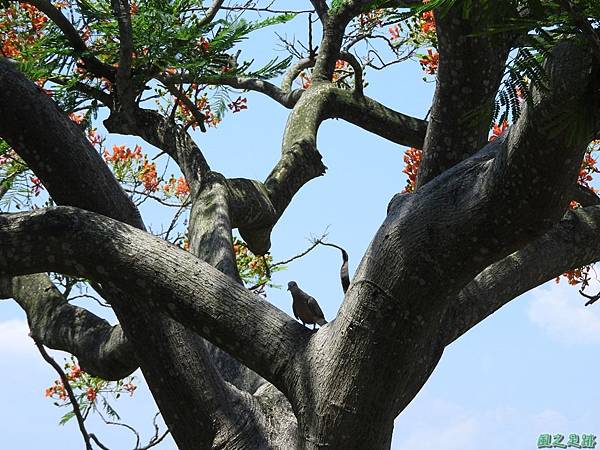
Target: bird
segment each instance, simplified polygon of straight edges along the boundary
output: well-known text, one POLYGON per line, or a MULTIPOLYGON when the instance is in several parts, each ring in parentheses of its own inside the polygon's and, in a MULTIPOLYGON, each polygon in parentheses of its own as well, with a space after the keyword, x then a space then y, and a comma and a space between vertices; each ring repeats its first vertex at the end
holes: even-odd
POLYGON ((293 299, 292 307, 294 315, 298 319, 306 326, 308 324, 313 324, 313 331, 318 323, 319 327, 324 325, 328 322, 324 319, 324 315, 316 300, 311 296, 299 288, 295 281, 290 281, 288 284, 288 290, 291 294, 293 299))

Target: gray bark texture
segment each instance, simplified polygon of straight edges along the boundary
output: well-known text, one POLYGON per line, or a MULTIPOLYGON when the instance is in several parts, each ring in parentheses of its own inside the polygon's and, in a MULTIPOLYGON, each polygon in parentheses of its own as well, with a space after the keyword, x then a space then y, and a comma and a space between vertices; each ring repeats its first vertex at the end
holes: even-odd
MULTIPOLYGON (((565 40, 557 45, 547 63, 547 89, 535 91, 517 121, 500 138, 488 143, 486 139, 494 101, 515 36, 501 34, 485 37, 471 35, 476 18, 451 10, 437 21, 440 56, 438 79, 429 122, 399 113, 356 90, 342 90, 331 81, 336 59, 356 60, 339 52, 347 24, 370 2, 347 0, 331 10, 324 0, 312 3, 323 27, 323 38, 314 60, 301 61, 284 79, 282 89, 263 80, 229 77, 222 83, 263 93, 291 110, 283 135, 281 156, 265 180, 229 178, 211 168, 188 132, 157 112, 138 106, 126 48, 118 71, 87 55, 88 69, 114 79, 115 93, 101 99, 111 112, 104 123, 110 132, 138 136, 162 150, 179 165, 190 187, 189 252, 147 233, 139 212, 85 136, 49 98, 4 59, 0 59, 0 134, 40 178, 57 206, 23 213, 0 213, 0 298, 13 298, 26 313, 33 337, 49 347, 73 353, 86 371, 110 380, 120 379, 140 368, 179 449, 389 450, 394 420, 422 388, 449 344, 515 297, 570 269, 600 260, 600 203, 594 194, 575 185, 586 147, 600 129, 598 61, 590 58, 587 44, 565 40), (237 228, 252 252, 261 255, 269 251, 271 231, 302 186, 327 172, 316 142, 320 124, 331 118, 342 119, 395 143, 424 149, 416 192, 393 196, 384 219, 349 284, 344 282, 345 296, 337 315, 314 333, 242 285, 232 246, 232 230, 237 228), (70 304, 45 273, 54 272, 92 279, 120 322, 114 327, 85 309, 70 304), (553 127, 568 110, 588 111, 586 124, 570 129, 553 127), (293 77, 313 65, 313 85, 305 90, 291 90, 293 77), (480 110, 477 120, 464 121, 464 112, 480 110), (577 198, 584 207, 567 211, 571 199, 577 198)), ((131 24, 123 2, 115 2, 122 45, 130 45, 131 24)), ((83 45, 69 29, 66 19, 49 10, 74 47, 83 45)), ((217 1, 210 11, 211 21, 222 2, 217 1)), ((410 2, 389 2, 393 8, 410 2)))

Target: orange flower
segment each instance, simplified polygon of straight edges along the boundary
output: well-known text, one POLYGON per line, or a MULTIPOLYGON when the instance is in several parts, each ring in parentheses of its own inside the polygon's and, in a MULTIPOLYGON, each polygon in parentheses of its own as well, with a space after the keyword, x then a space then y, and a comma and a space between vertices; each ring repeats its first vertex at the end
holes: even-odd
POLYGON ((427 11, 422 14, 421 18, 421 22, 420 26, 422 31, 425 33, 435 32, 436 28, 435 20, 433 11, 427 11))
POLYGON ((195 46, 196 48, 206 53, 207 52, 208 52, 210 48, 210 44, 208 40, 203 37, 200 37, 195 46))
POLYGON ((67 378, 71 381, 72 381, 78 378, 82 375, 83 371, 80 367, 79 365, 74 365, 71 370, 70 373, 67 374, 67 378))
MULTIPOLYGON (((99 135, 96 129, 88 129, 87 132, 88 141, 94 146, 99 146, 103 143, 103 138, 99 135)), ((105 150, 105 154, 106 156, 106 152, 105 150)))
POLYGON ((86 392, 86 396, 89 401, 95 401, 97 395, 97 391, 94 388, 90 387, 89 387, 86 392))
POLYGON ((114 162, 121 161, 125 162, 133 159, 137 159, 142 158, 141 149, 140 145, 136 145, 133 151, 128 147, 124 145, 119 146, 113 145, 113 151, 112 155, 106 150, 103 152, 104 160, 114 162))
POLYGON ((139 174, 139 179, 143 182, 145 190, 149 192, 155 192, 158 188, 159 184, 157 172, 155 163, 150 163, 146 160, 144 160, 142 168, 139 174))
POLYGON ((79 114, 73 113, 73 112, 69 114, 69 118, 74 122, 77 124, 81 124, 83 122, 84 118, 84 116, 79 114))
POLYGON ((556 283, 560 283, 561 276, 566 278, 569 285, 575 286, 576 285, 581 284, 583 289, 589 285, 590 277, 589 273, 592 267, 591 265, 587 265, 582 267, 571 270, 564 273, 560 276, 555 279, 556 283))
POLYGON ((426 73, 432 75, 436 73, 438 68, 439 62, 439 53, 432 49, 428 49, 428 54, 422 56, 419 60, 419 62, 426 73))
POLYGON ((591 153, 587 152, 584 157, 578 176, 578 183, 589 188, 589 182, 593 180, 592 174, 600 172, 600 171, 596 166, 597 160, 592 157, 591 153))
POLYGON ((404 157, 404 161, 406 165, 403 171, 408 177, 407 183, 402 193, 408 193, 413 192, 416 185, 416 181, 419 168, 422 156, 422 150, 413 147, 406 150, 404 157))
POLYGON ((489 142, 490 142, 498 138, 508 127, 508 123, 505 119, 501 124, 495 124, 495 122, 492 126, 492 134, 489 138, 489 142))
POLYGON ((137 388, 137 386, 130 382, 123 384, 123 388, 132 395, 137 388))
POLYGON ((45 390, 45 396, 48 397, 55 397, 61 400, 63 400, 67 397, 65 389, 62 383, 58 380, 56 380, 54 385, 50 387, 45 390))
POLYGON ((190 191, 189 187, 186 181, 182 176, 177 179, 177 183, 175 189, 175 194, 179 197, 183 197, 188 195, 190 191))

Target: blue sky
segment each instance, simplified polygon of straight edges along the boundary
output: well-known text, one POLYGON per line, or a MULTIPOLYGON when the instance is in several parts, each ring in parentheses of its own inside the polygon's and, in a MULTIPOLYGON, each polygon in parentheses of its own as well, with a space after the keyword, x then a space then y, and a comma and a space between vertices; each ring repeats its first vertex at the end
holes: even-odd
MULTIPOLYGON (((600 306, 586 307, 574 288, 552 282, 520 297, 450 345, 428 383, 396 421, 393 450, 416 450, 434 448, 438 450, 504 450, 536 448, 539 433, 587 433, 600 434, 600 428, 594 420, 600 414, 600 396, 593 375, 600 367, 595 357, 600 345, 600 306)), ((369 242, 384 217, 388 200, 405 185, 402 156, 404 149, 337 119, 323 124, 317 144, 329 169, 326 174, 302 188, 274 230, 272 251, 275 261, 297 254, 309 245, 308 237, 329 231, 329 240, 347 248, 353 272, 369 242)), ((42 394, 57 376, 41 359, 28 336, 24 315, 13 301, 0 301, 0 447, 14 450, 83 448, 75 421, 62 427, 57 424, 63 412, 42 394)), ((249 111, 227 116, 221 126, 195 138, 213 168, 228 176, 264 179, 279 157, 281 137, 288 111, 264 96, 247 93, 249 111)), ((334 318, 342 299, 339 275, 340 254, 332 248, 318 249, 274 275, 274 282, 283 286, 292 279, 319 301, 329 321, 334 318)), ((421 69, 413 62, 390 67, 385 73, 368 72, 366 93, 394 109, 423 118, 428 109, 434 85, 423 82, 421 69)), ((126 422, 135 425, 146 436, 151 435, 151 418, 157 409, 138 374, 140 387, 133 398, 123 398, 115 404, 126 422)), ((99 434, 112 450, 132 449, 132 441, 127 432, 90 421, 90 430, 99 434)), ((289 292, 272 288, 268 293, 269 300, 291 315, 289 292)), ((146 204, 143 210, 147 223, 157 229, 165 219, 164 210, 146 204)), ((276 47, 269 31, 259 37, 263 49, 276 47)), ((135 145, 137 141, 128 137, 113 136, 108 143, 135 145)), ((292 27, 300 34, 305 19, 297 19, 292 27)), ((168 439, 160 449, 176 448, 168 439)), ((62 362, 64 353, 52 353, 62 362)), ((152 153, 151 147, 142 142, 145 151, 152 153)))

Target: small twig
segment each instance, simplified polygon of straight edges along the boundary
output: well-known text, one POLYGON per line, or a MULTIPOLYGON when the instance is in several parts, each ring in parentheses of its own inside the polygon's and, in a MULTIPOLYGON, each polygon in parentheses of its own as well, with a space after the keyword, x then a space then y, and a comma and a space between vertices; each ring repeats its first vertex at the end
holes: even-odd
POLYGON ((147 192, 142 192, 135 189, 123 188, 124 191, 128 193, 140 195, 151 199, 165 206, 178 208, 185 207, 189 206, 189 199, 186 198, 181 204, 173 203, 168 202, 155 195, 151 194, 147 192))
POLYGON ((147 450, 157 445, 171 432, 167 429, 163 434, 159 436, 160 431, 158 425, 156 421, 157 417, 161 414, 158 412, 154 415, 153 424, 155 431, 155 435, 151 438, 146 446, 134 450, 147 450))
POLYGON ((309 56, 310 60, 315 58, 315 51, 313 46, 312 21, 312 14, 309 14, 308 19, 308 40, 309 56))
POLYGON ((589 295, 584 293, 583 288, 579 290, 580 295, 581 295, 584 297, 589 299, 585 304, 585 306, 587 306, 591 305, 600 299, 600 291, 598 294, 594 295, 589 295))
POLYGON ((93 450, 90 441, 90 436, 86 430, 83 417, 76 398, 70 385, 68 378, 60 366, 45 350, 42 343, 32 336, 35 344, 44 360, 50 364, 59 375, 71 403, 73 411, 78 423, 80 431, 84 439, 86 450, 93 450))
POLYGON ((134 450, 147 450, 159 444, 170 432, 169 430, 166 430, 162 435, 152 442, 143 447, 134 450))
MULTIPOLYGON (((348 262, 348 254, 344 248, 335 244, 323 241, 328 236, 326 231, 321 237, 313 240, 311 246, 303 252, 293 257, 286 260, 274 263, 269 266, 269 270, 275 267, 286 264, 303 257, 306 255, 319 245, 327 246, 335 248, 341 251, 342 255, 342 265, 340 269, 340 278, 344 294, 346 293, 350 284, 348 262)), ((258 288, 265 284, 264 282, 251 287, 250 290, 258 288)))
POLYGON ((90 437, 96 444, 102 450, 110 450, 109 448, 102 444, 100 440, 95 436, 96 435, 92 433, 91 432, 90 437))
POLYGON ((321 244, 323 239, 328 236, 325 232, 321 237, 313 241, 312 245, 307 249, 299 254, 296 255, 286 260, 280 261, 270 265, 270 269, 271 268, 287 264, 295 260, 299 259, 303 257, 309 253, 320 244, 321 244))
POLYGON ((139 448, 140 440, 140 436, 136 429, 129 425, 124 423, 116 422, 107 420, 102 413, 98 410, 97 412, 100 417, 105 424, 108 425, 119 426, 127 429, 132 432, 135 436, 136 437, 136 441, 135 448, 139 448))
POLYGON ((176 212, 174 215, 168 228, 164 235, 164 239, 168 241, 170 233, 172 232, 176 225, 182 213, 186 210, 187 206, 186 204, 183 204, 176 212))
POLYGON ((82 298, 94 300, 98 305, 103 307, 106 308, 112 308, 110 305, 101 301, 96 297, 92 295, 88 294, 82 294, 68 298, 68 301, 70 301, 82 298))

